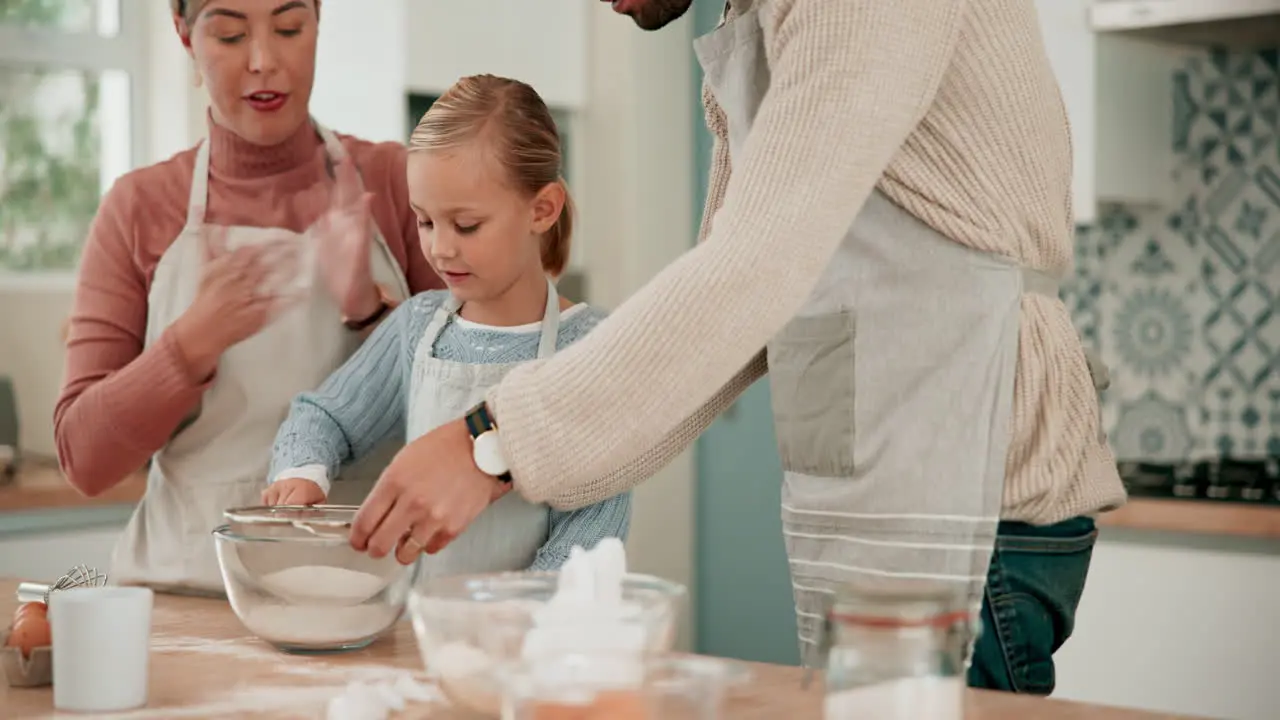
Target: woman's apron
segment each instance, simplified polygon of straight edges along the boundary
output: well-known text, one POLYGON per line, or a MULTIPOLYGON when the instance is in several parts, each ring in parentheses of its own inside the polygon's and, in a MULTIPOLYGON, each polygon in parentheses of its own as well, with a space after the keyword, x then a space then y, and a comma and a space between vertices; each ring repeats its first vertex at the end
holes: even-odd
MULTIPOLYGON (((307 296, 253 336, 227 349, 218 360, 216 375, 194 415, 152 458, 145 494, 115 547, 110 577, 114 583, 147 585, 171 592, 221 595, 224 586, 210 533, 228 507, 259 504, 266 481, 273 441, 295 395, 317 387, 358 348, 361 336, 344 328, 337 304, 324 289, 313 287, 315 242, 305 234, 277 228, 234 226, 225 228, 227 248, 264 243, 295 243, 304 260, 297 283, 307 296)), ((194 166, 186 227, 158 261, 149 294, 145 345, 151 346, 187 310, 197 296, 203 261, 201 242, 208 194, 209 143, 199 145, 194 166)), ((367 493, 396 448, 390 444, 344 473, 344 482, 333 485, 357 504, 367 493)), ((371 265, 375 279, 401 300, 409 296, 406 279, 375 225, 371 265)), ((345 157, 345 149, 330 130, 316 125, 332 164, 345 157)))
MULTIPOLYGON (((809 667, 823 665, 824 615, 835 589, 852 580, 916 578, 956 584, 967 596, 976 618, 980 610, 1000 513, 1011 427, 1022 299, 1026 292, 1058 298, 1057 280, 947 239, 876 191, 869 197, 801 311, 768 343, 767 353, 775 426, 784 474, 782 493, 783 534, 792 578, 802 661, 809 667)), ((726 117, 731 158, 741 152, 771 78, 756 1, 734 0, 734 16, 694 43, 709 89, 726 117)), ((874 122, 874 118, 850 118, 848 122, 874 122)))
MULTIPOLYGON (((510 491, 472 522, 461 535, 440 552, 422 556, 419 569, 419 580, 447 575, 525 570, 532 564, 538 551, 546 542, 550 532, 548 507, 529 503, 518 493, 510 491)), ((489 390, 519 363, 472 364, 441 360, 434 357, 435 343, 461 307, 451 294, 436 311, 415 350, 407 417, 406 441, 411 441, 442 425, 459 419, 483 399, 489 390)), ((560 324, 559 298, 553 283, 548 279, 548 290, 537 356, 539 360, 555 354, 560 324)))

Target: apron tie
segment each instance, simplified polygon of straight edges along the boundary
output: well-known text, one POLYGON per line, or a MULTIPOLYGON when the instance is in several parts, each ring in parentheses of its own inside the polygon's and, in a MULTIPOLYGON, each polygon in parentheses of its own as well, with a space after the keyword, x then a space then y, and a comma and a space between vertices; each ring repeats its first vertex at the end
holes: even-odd
MULTIPOLYGON (((1043 271, 1022 267, 1023 288, 1025 293, 1045 296, 1055 299, 1060 299, 1060 283, 1058 278, 1043 271)), ((1110 378, 1109 369, 1098 353, 1088 346, 1083 346, 1085 358, 1088 370, 1096 391, 1100 393, 1108 389, 1110 385, 1110 378)))

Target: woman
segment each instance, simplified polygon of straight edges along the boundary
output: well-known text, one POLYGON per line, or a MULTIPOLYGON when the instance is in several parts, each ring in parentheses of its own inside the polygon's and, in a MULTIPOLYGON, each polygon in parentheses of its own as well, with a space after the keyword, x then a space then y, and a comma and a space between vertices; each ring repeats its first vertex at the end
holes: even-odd
MULTIPOLYGON (((442 286, 416 245, 416 221, 404 190, 405 156, 402 146, 337 137, 311 120, 308 107, 315 65, 320 0, 264 3, 257 0, 171 0, 176 29, 210 95, 209 138, 196 147, 122 177, 104 198, 86 243, 70 328, 65 383, 54 415, 60 464, 72 484, 90 496, 102 492, 151 459, 147 492, 114 550, 112 580, 178 592, 221 593, 223 586, 209 534, 227 507, 257 503, 264 486, 274 436, 294 394, 316 387, 354 351, 363 336, 400 298, 442 286), (309 287, 311 254, 319 264, 314 292, 309 287)), ((374 477, 366 471, 363 482, 342 483, 356 501, 374 477)))

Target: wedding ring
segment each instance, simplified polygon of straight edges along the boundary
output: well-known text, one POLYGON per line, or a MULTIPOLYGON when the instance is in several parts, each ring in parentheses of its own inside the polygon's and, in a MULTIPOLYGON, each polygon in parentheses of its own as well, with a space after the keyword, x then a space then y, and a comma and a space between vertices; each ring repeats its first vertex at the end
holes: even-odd
POLYGON ((411 536, 405 540, 404 546, 412 552, 420 552, 424 547, 422 543, 414 537, 411 536))

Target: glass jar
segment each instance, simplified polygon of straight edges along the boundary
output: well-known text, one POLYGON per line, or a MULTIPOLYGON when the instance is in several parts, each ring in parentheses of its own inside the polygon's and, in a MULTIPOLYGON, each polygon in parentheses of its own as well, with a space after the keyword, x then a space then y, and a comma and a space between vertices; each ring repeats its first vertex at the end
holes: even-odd
POLYGON ((837 594, 828 616, 825 718, 832 720, 871 718, 878 720, 959 720, 963 715, 965 661, 975 623, 965 598, 965 587, 946 583, 892 580, 848 585, 837 594))

